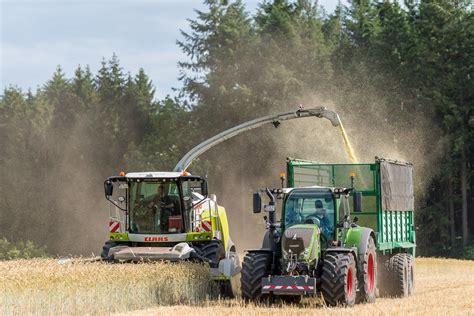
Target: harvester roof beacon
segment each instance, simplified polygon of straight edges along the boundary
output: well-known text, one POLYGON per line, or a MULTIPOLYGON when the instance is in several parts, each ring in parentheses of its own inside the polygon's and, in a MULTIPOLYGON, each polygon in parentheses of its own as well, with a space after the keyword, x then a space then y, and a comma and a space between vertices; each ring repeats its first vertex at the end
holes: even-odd
POLYGON ((285 300, 296 302, 303 296, 312 296, 321 294, 327 304, 352 306, 357 302, 374 302, 377 294, 393 296, 407 296, 412 294, 414 289, 414 260, 416 245, 414 222, 413 170, 411 164, 377 157, 374 163, 344 164, 324 164, 291 158, 287 158, 287 183, 284 189, 260 189, 254 195, 254 212, 259 213, 262 208, 262 191, 270 201, 264 208, 268 213, 267 227, 261 249, 249 250, 243 261, 241 276, 242 297, 246 300, 252 301, 278 296, 285 300), (275 212, 277 199, 281 200, 281 223, 276 223, 275 212), (351 221, 351 214, 355 215, 351 221))
POLYGON ((235 277, 241 270, 236 248, 229 234, 229 226, 225 208, 217 204, 215 196, 208 194, 207 179, 191 174, 186 170, 194 159, 214 146, 241 133, 269 123, 277 127, 281 121, 307 117, 327 118, 335 127, 341 123, 337 114, 322 107, 306 110, 301 108, 296 111, 267 116, 244 123, 227 130, 197 145, 180 160, 172 172, 157 171, 125 173, 121 172, 119 176, 110 177, 104 181, 105 196, 109 202, 109 240, 105 244, 101 254, 102 260, 116 262, 165 260, 172 261, 191 260, 209 263, 212 277, 218 282, 223 296, 233 297, 235 293, 235 277))

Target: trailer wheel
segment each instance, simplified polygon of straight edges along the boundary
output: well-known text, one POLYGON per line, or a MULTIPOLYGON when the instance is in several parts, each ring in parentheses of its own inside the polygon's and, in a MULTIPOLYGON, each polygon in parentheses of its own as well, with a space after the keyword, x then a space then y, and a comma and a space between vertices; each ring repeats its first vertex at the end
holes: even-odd
POLYGON ((270 271, 272 254, 268 253, 251 252, 245 255, 243 263, 241 274, 241 284, 242 298, 246 301, 259 301, 263 300, 262 292, 261 279, 266 276, 267 276, 272 272, 270 271))
POLYGON ((414 258, 411 254, 405 254, 407 259, 408 267, 408 294, 409 296, 413 294, 414 293, 415 285, 414 266, 415 265, 414 258))
POLYGON ((374 303, 376 299, 377 281, 377 261, 375 241, 371 236, 368 241, 368 245, 367 250, 363 258, 360 258, 360 264, 358 268, 359 276, 358 280, 359 282, 359 289, 357 295, 357 302, 363 302, 374 303))
POLYGON ((407 297, 409 293, 409 265, 407 255, 403 253, 399 253, 392 256, 389 261, 389 270, 392 281, 391 294, 392 296, 403 297, 407 297))
POLYGON ((339 304, 346 306, 352 306, 355 304, 357 287, 357 270, 354 256, 349 253, 328 253, 324 258, 321 289, 324 300, 328 305, 335 306, 339 304))
POLYGON ((106 241, 102 249, 101 255, 101 259, 104 261, 111 262, 114 260, 113 256, 109 256, 109 250, 114 247, 118 245, 118 244, 109 240, 107 241, 106 241))

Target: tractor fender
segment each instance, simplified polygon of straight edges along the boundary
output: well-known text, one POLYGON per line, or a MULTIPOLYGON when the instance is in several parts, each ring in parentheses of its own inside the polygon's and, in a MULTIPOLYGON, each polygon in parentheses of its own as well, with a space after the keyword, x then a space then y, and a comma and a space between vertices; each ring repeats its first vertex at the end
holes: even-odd
POLYGON ((270 249, 270 237, 268 228, 265 232, 262 243, 262 248, 265 249, 270 249))
POLYGON ((369 238, 372 237, 376 243, 375 234, 372 229, 366 227, 362 227, 358 226, 359 227, 353 227, 349 229, 346 236, 345 243, 346 247, 356 247, 358 256, 364 256, 367 250, 369 238))
POLYGON ((333 247, 329 248, 328 247, 325 251, 324 249, 324 253, 351 253, 356 261, 356 263, 358 259, 357 252, 357 248, 355 247, 333 247))

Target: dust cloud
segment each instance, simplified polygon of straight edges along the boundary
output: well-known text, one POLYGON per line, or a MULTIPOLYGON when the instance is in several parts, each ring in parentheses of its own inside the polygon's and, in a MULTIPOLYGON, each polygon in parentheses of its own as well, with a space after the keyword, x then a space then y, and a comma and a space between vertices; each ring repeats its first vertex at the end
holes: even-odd
MULTIPOLYGON (((258 188, 271 187, 281 187, 279 172, 286 172, 286 157, 298 158, 324 163, 352 163, 339 128, 333 127, 327 119, 305 118, 284 122, 276 129, 270 124, 255 130, 242 134, 204 155, 202 159, 208 159, 215 165, 226 166, 222 169, 209 170, 209 188, 217 194, 219 204, 226 207, 230 222, 231 236, 239 251, 260 247, 265 228, 264 214, 252 214, 251 194, 258 188)), ((359 96, 360 103, 353 101, 358 106, 351 106, 343 102, 347 95, 336 95, 332 98, 325 98, 313 93, 309 93, 293 102, 294 106, 283 108, 274 107, 270 113, 277 113, 291 109, 296 110, 299 103, 308 108, 323 106, 338 113, 344 125, 359 162, 373 163, 375 156, 410 162, 414 164, 416 196, 420 196, 434 174, 433 169, 440 157, 442 145, 439 131, 433 127, 430 118, 416 109, 405 109, 402 103, 398 108, 375 96, 359 96)))

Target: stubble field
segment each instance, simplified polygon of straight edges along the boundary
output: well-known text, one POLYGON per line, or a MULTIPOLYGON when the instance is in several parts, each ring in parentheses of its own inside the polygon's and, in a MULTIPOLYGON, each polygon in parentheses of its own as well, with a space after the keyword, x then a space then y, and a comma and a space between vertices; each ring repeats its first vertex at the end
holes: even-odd
POLYGON ((379 298, 375 304, 362 304, 352 308, 327 308, 319 299, 306 299, 298 306, 277 304, 272 306, 258 306, 251 304, 246 304, 239 298, 231 300, 218 300, 207 294, 216 291, 209 281, 207 269, 203 266, 188 263, 179 265, 162 263, 150 264, 108 264, 78 260, 61 264, 52 259, 21 260, 0 262, 0 315, 49 314, 141 314, 145 315, 166 314, 182 315, 195 314, 221 315, 238 314, 263 315, 277 314, 282 315, 331 315, 335 314, 368 315, 392 314, 449 315, 474 314, 474 261, 466 261, 446 259, 416 258, 416 293, 410 298, 379 298))

